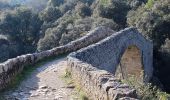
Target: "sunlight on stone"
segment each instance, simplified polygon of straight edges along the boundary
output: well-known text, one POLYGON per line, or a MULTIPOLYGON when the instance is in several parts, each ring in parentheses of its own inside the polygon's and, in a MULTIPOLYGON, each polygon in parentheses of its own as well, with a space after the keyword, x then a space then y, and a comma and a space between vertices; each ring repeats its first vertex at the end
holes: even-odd
POLYGON ((144 76, 143 71, 142 61, 141 57, 142 59, 140 52, 140 50, 135 46, 129 46, 124 53, 119 64, 115 74, 116 76, 117 77, 123 79, 128 79, 128 77, 133 76, 137 78, 138 80, 143 81, 143 74, 144 76))

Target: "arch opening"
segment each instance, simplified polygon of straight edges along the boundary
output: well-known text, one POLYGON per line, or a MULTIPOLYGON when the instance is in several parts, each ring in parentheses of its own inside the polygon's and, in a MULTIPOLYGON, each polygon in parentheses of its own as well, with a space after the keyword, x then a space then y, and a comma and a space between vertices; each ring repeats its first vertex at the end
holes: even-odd
POLYGON ((137 46, 133 45, 132 45, 128 47, 125 51, 122 57, 121 58, 121 59, 118 66, 117 67, 115 74, 115 76, 121 79, 129 79, 131 77, 135 77, 138 81, 142 81, 142 83, 144 79, 143 75, 144 77, 144 72, 143 67, 144 69, 142 62, 142 56, 140 50, 137 46))

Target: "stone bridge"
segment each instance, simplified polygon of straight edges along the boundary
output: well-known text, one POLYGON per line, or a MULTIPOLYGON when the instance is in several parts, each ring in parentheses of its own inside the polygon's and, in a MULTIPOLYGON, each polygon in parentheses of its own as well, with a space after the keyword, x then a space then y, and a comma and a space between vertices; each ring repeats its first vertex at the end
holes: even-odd
POLYGON ((152 43, 144 38, 138 31, 133 28, 128 28, 126 29, 121 31, 114 34, 95 44, 91 45, 76 52, 71 54, 70 56, 74 57, 95 67, 100 69, 105 70, 113 74, 117 73, 116 72, 116 69, 122 69, 121 73, 125 75, 121 77, 123 77, 127 76, 129 74, 140 75, 144 70, 144 81, 147 81, 147 83, 152 76, 153 67, 152 66, 152 61, 153 51, 152 43), (117 68, 120 67, 122 68, 117 68))
POLYGON ((117 98, 129 97, 136 98, 135 91, 129 87, 122 83, 117 80, 116 81, 117 77, 124 78, 122 79, 127 79, 133 75, 134 76, 142 82, 147 82, 151 79, 153 71, 152 59, 153 53, 153 47, 152 43, 144 38, 141 33, 140 33, 134 28, 127 28, 123 30, 115 33, 114 33, 110 36, 104 39, 99 42, 82 49, 76 52, 70 54, 68 58, 68 64, 72 73, 73 77, 78 82, 82 85, 87 92, 93 99, 97 97, 97 100, 114 100, 117 98))
POLYGON ((125 79, 129 77, 127 76, 134 75, 138 77, 141 76, 140 81, 148 82, 152 76, 153 71, 152 62, 152 53, 153 48, 152 43, 144 38, 136 29, 132 28, 127 28, 121 31, 117 32, 105 27, 98 27, 85 36, 77 40, 73 41, 66 45, 54 48, 50 50, 45 51, 38 53, 28 54, 20 56, 10 59, 5 62, 0 64, 0 90, 1 90, 7 87, 15 77, 18 74, 23 71, 25 67, 31 67, 31 65, 35 64, 40 61, 47 58, 60 55, 66 53, 73 52, 68 57, 68 68, 71 71, 73 79, 79 83, 91 98, 99 100, 112 100, 118 98, 130 97, 131 98, 136 98, 136 91, 128 86, 120 82, 115 77, 119 77, 125 79))

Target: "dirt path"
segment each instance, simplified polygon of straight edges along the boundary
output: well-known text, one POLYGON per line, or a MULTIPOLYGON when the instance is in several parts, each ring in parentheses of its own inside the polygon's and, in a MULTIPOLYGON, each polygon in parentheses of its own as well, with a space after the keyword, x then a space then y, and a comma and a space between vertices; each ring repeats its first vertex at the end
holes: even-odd
POLYGON ((72 88, 65 88, 67 87, 66 83, 62 80, 61 76, 64 75, 65 69, 67 65, 65 56, 62 58, 56 59, 41 66, 36 69, 28 78, 21 82, 21 84, 14 90, 6 91, 4 94, 5 100, 73 100, 72 98, 72 94, 74 91, 74 89, 72 88))

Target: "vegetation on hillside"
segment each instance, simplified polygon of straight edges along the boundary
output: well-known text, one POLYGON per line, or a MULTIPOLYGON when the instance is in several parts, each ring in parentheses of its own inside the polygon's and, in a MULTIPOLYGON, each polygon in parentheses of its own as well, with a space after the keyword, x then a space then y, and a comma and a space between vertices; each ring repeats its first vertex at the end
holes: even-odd
POLYGON ((158 77, 160 81, 164 84, 165 89, 170 92, 169 81, 170 80, 169 76, 170 76, 169 72, 170 68, 169 69, 170 61, 169 63, 170 57, 170 1, 168 0, 148 0, 148 1, 145 5, 141 5, 138 9, 134 10, 132 10, 128 13, 127 20, 128 25, 131 26, 137 27, 137 28, 145 37, 153 42, 154 46, 154 66, 155 72, 154 70, 154 75, 158 77))
MULTIPOLYGON (((7 2, 2 2, 0 5, 1 8, 0 13, 0 34, 6 37, 6 40, 0 39, 7 42, 1 42, 2 46, 0 47, 0 51, 4 51, 0 55, 0 61, 4 61, 9 58, 15 57, 22 54, 35 52, 36 51, 41 51, 50 49, 57 46, 66 44, 71 41, 83 36, 91 30, 99 26, 107 26, 111 28, 116 31, 127 27, 126 18, 127 14, 131 9, 135 9, 143 3, 145 2, 142 0, 133 1, 119 0, 50 0, 45 4, 47 4, 46 8, 39 12, 37 12, 32 8, 28 7, 27 5, 23 5, 24 1, 27 2, 30 0, 23 0, 20 5, 18 0, 16 1, 18 5, 13 5, 16 3, 9 4, 10 0, 7 2)), ((41 0, 44 2, 45 0, 41 0)))

